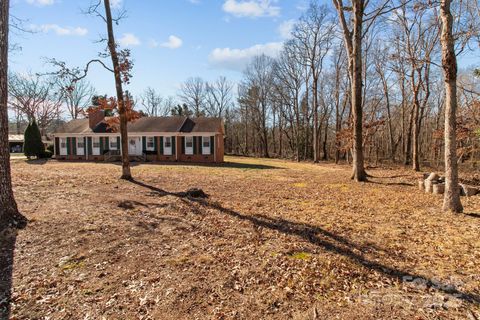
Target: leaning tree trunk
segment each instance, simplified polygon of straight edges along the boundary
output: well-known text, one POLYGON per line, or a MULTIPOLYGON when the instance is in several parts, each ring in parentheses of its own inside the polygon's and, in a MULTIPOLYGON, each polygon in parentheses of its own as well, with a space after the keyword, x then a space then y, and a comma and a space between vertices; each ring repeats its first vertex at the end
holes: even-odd
POLYGON ((21 228, 25 226, 26 220, 19 212, 14 198, 11 177, 10 159, 8 137, 8 113, 7 109, 8 95, 8 83, 7 79, 8 69, 8 44, 9 22, 9 0, 1 0, 0 3, 0 230, 10 226, 21 228))
POLYGON ((110 3, 110 0, 104 0, 108 35, 108 46, 113 64, 117 98, 120 123, 121 146, 122 158, 122 174, 121 179, 130 180, 132 179, 130 168, 128 149, 128 134, 127 127, 128 123, 124 99, 121 76, 121 72, 118 58, 114 36, 110 3))
POLYGON ((442 23, 441 39, 442 53, 442 62, 445 84, 445 182, 445 192, 444 197, 443 210, 459 213, 463 211, 463 207, 460 200, 460 192, 458 182, 458 170, 456 150, 456 120, 457 98, 457 87, 456 83, 457 77, 457 64, 454 46, 454 40, 452 32, 453 26, 453 18, 450 10, 451 0, 441 0, 440 10, 442 23))

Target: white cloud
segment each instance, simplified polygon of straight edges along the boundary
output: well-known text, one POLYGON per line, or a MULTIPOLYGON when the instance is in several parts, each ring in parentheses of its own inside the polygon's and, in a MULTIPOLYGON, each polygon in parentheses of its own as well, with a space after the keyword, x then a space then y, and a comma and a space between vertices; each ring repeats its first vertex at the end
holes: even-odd
POLYGON ((212 51, 209 56, 209 62, 214 67, 242 71, 251 60, 253 57, 264 54, 271 57, 277 57, 283 46, 283 42, 270 42, 272 43, 258 44, 248 48, 241 49, 221 48, 217 48, 212 51))
POLYGON ((55 0, 27 0, 27 3, 37 6, 46 6, 53 5, 55 2, 55 0))
POLYGON ((41 25, 31 25, 30 28, 32 31, 37 32, 49 33, 51 31, 60 36, 85 36, 88 32, 89 31, 85 28, 79 27, 62 27, 56 24, 45 24, 41 25))
POLYGON ((292 36, 292 32, 295 25, 296 21, 292 19, 293 20, 287 20, 281 23, 279 27, 278 26, 278 31, 280 35, 283 39, 290 39, 292 36))
POLYGON ((171 49, 175 49, 179 48, 183 45, 183 41, 180 38, 173 35, 170 35, 167 42, 162 43, 161 46, 167 48, 171 49))
POLYGON ((112 8, 113 8, 117 9, 121 7, 123 3, 123 0, 111 0, 110 3, 112 8))
POLYGON ((150 39, 148 43, 148 46, 151 48, 155 48, 159 46, 159 43, 154 39, 150 39))
POLYGON ((120 45, 126 47, 133 46, 137 46, 141 44, 140 40, 132 33, 124 33, 122 37, 119 40, 120 45))
POLYGON ((280 16, 280 7, 274 5, 278 0, 226 0, 223 5, 223 10, 227 13, 231 14, 237 17, 252 17, 252 18, 269 16, 268 17, 276 16, 280 16))

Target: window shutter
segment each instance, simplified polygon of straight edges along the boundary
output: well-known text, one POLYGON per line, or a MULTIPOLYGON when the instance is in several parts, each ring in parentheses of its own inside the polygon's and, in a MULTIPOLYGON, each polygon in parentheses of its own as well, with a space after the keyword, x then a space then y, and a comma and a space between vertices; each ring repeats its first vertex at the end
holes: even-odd
POLYGON ((102 137, 99 138, 100 146, 100 155, 103 155, 104 153, 104 138, 102 137))
POLYGON ((157 145, 158 143, 158 137, 155 136, 154 139, 154 151, 156 152, 158 149, 157 145))
POLYGON ((75 138, 72 138, 72 155, 77 155, 77 138, 73 137, 75 138))
POLYGON ((88 137, 87 140, 87 147, 88 155, 93 155, 92 148, 92 137, 88 137))
POLYGON ((215 136, 211 136, 210 139, 210 154, 212 154, 213 155, 215 151, 215 136))
POLYGON ((160 155, 163 155, 164 153, 164 147, 163 143, 164 145, 163 137, 160 137, 160 155))
POLYGON ((192 140, 193 140, 193 153, 194 155, 198 153, 197 150, 198 145, 197 140, 198 137, 194 136, 192 140))
POLYGON ((181 143, 182 147, 181 145, 181 150, 182 154, 185 154, 185 137, 181 137, 181 143))
POLYGON ((173 155, 176 155, 176 137, 171 137, 172 141, 172 151, 173 155))
POLYGON ((120 141, 120 137, 117 137, 117 150, 121 150, 120 141))
POLYGON ((143 152, 146 152, 146 138, 144 135, 142 138, 142 148, 143 152))
POLYGON ((71 138, 67 137, 66 139, 67 155, 70 155, 71 145, 70 147, 70 142, 71 138))
POLYGON ((109 137, 105 137, 105 150, 108 152, 110 149, 109 141, 109 137))
POLYGON ((60 153, 60 138, 56 137, 55 138, 55 155, 59 155, 60 153))

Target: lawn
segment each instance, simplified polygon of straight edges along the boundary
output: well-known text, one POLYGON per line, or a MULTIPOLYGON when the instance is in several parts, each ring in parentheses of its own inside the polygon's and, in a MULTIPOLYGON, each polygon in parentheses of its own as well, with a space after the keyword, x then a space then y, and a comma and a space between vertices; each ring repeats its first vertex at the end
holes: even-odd
MULTIPOLYGON (((121 168, 118 164, 91 163, 29 162, 17 159, 12 162, 15 194, 21 211, 31 222, 8 245, 15 247, 10 300, 11 317, 15 319, 165 319, 431 319, 480 319, 480 197, 462 198, 467 214, 455 215, 441 212, 441 196, 421 193, 416 186, 417 177, 408 170, 383 168, 370 169, 371 183, 356 184, 349 179, 350 167, 330 164, 311 164, 274 160, 227 157, 225 165, 213 166, 144 164, 132 167, 135 182, 118 181, 121 168), (192 187, 201 188, 209 197, 205 199, 191 199, 183 192, 192 187)), ((7 264, 9 251, 5 246, 3 264, 7 264)), ((6 307, 9 301, 0 297, 0 307, 6 307)))

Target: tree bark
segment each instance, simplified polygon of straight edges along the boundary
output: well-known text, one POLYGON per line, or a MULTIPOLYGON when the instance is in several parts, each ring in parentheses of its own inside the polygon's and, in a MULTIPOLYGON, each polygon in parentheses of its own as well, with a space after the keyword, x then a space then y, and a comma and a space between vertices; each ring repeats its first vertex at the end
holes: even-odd
MULTIPOLYGON (((318 155, 319 151, 318 144, 319 137, 318 136, 318 76, 317 78, 315 74, 313 74, 313 85, 312 89, 313 93, 313 157, 314 163, 318 163, 319 162, 318 155)), ((312 73, 316 72, 315 71, 313 67, 312 69, 312 73)), ((314 63, 312 60, 312 64, 314 63)))
POLYGON ((127 128, 128 124, 125 106, 120 67, 116 47, 113 29, 110 0, 104 0, 108 37, 108 46, 110 53, 114 70, 115 83, 120 123, 121 146, 122 156, 122 174, 121 179, 129 180, 133 179, 131 174, 128 150, 128 133, 127 128))
POLYGON ((442 0, 440 6, 440 12, 442 24, 441 38, 442 54, 442 62, 445 85, 445 174, 445 192, 444 197, 443 210, 458 213, 463 212, 463 207, 460 200, 460 193, 458 181, 458 170, 456 150, 456 120, 457 98, 457 64, 454 46, 453 27, 453 18, 450 10, 451 0, 442 0))
POLYGON ((27 219, 19 213, 13 192, 11 177, 10 156, 8 138, 8 113, 7 109, 8 99, 8 45, 9 23, 9 0, 1 0, 0 3, 0 231, 10 227, 22 228, 26 226, 27 219))
POLYGON ((352 76, 351 83, 351 97, 353 116, 354 129, 353 130, 354 141, 353 146, 353 170, 352 179, 358 182, 367 180, 367 175, 364 168, 363 137, 363 113, 362 92, 363 88, 362 73, 362 30, 364 7, 364 2, 359 0, 354 2, 353 24, 352 55, 350 58, 352 76))

